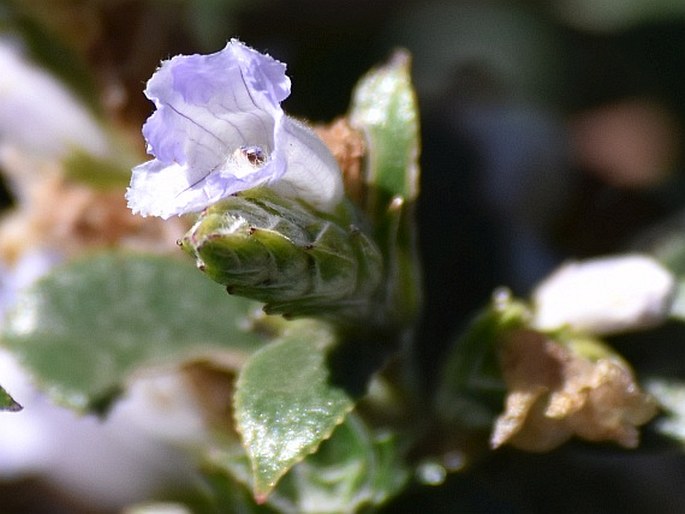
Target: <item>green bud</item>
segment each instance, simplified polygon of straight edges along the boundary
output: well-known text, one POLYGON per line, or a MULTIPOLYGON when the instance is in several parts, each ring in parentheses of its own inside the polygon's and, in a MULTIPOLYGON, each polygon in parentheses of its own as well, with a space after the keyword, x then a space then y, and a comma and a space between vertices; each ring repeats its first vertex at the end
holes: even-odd
POLYGON ((183 249, 195 257, 198 268, 214 280, 226 286, 228 292, 265 302, 265 311, 293 316, 317 316, 335 319, 346 319, 367 316, 382 278, 382 257, 377 247, 358 226, 352 223, 349 214, 334 216, 321 213, 298 201, 280 197, 266 189, 253 189, 227 199, 207 209, 180 242, 183 249))

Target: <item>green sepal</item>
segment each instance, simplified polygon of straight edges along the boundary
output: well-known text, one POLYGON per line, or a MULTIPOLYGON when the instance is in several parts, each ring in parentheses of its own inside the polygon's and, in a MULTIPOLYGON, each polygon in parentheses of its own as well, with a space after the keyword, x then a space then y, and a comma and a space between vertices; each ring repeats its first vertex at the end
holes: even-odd
POLYGON ((252 189, 227 199, 207 209, 181 241, 181 246, 196 259, 197 266, 212 279, 226 286, 229 292, 264 302, 266 312, 286 315, 290 317, 317 316, 338 322, 364 319, 374 312, 370 307, 381 280, 383 266, 380 252, 348 211, 334 216, 316 211, 304 203, 280 197, 267 189, 252 189))

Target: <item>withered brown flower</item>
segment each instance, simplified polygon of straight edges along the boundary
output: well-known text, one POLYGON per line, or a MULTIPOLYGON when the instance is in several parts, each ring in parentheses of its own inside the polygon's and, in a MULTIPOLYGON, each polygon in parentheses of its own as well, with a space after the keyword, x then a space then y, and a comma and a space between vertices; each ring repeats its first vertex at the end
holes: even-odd
POLYGON ((526 329, 511 332, 502 344, 500 358, 503 377, 508 389, 504 411, 496 421, 491 438, 491 445, 494 449, 506 443, 528 451, 548 451, 562 444, 574 435, 590 441, 613 441, 625 447, 637 447, 639 436, 637 426, 644 424, 657 413, 656 401, 638 387, 629 365, 597 341, 584 342, 592 346, 592 356, 572 345, 556 341, 542 333, 526 329))

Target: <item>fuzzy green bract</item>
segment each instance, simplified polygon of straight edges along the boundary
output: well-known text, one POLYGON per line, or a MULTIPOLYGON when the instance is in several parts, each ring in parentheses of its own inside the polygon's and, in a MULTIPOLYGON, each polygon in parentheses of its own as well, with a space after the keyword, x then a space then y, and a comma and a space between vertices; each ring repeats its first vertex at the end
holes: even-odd
POLYGON ((196 258, 198 268, 214 280, 226 286, 230 293, 249 297, 266 303, 266 312, 285 314, 291 317, 315 316, 333 319, 350 319, 364 317, 372 308, 373 295, 382 277, 382 258, 375 244, 353 220, 343 217, 324 216, 302 203, 280 197, 266 189, 254 189, 232 197, 207 210, 182 240, 182 247, 196 258))

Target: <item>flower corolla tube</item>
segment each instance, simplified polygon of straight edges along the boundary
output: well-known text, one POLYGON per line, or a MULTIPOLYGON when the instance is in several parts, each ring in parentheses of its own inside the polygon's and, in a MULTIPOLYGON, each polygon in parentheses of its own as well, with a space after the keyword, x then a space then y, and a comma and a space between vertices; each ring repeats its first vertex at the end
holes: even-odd
POLYGON ((321 140, 305 125, 285 115, 280 104, 290 93, 290 80, 285 73, 285 64, 248 47, 233 38, 223 50, 209 55, 176 56, 164 62, 147 83, 145 93, 157 108, 142 127, 148 151, 154 158, 134 168, 126 197, 132 212, 165 218, 201 210, 235 193, 260 186, 267 186, 286 197, 300 199, 321 210, 330 211, 340 202, 343 194, 342 176, 335 159, 321 140))

